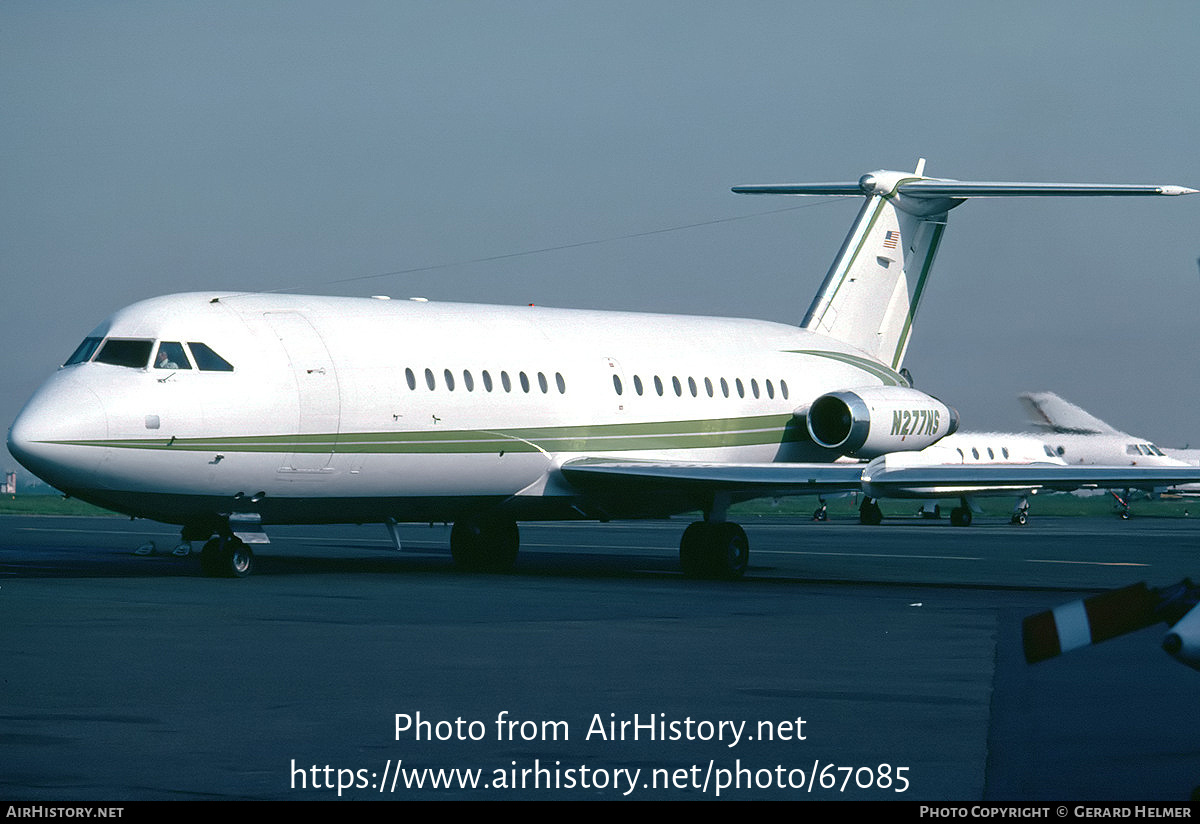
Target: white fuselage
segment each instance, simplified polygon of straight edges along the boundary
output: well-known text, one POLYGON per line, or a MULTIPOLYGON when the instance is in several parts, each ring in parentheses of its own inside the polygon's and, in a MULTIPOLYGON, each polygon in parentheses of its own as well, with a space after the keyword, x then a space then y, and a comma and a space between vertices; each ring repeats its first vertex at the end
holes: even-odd
MULTIPOLYGON (((68 493, 126 512, 178 523, 251 508, 266 522, 450 519, 476 504, 504 505, 520 518, 587 516, 589 505, 556 472, 565 460, 584 455, 727 462, 828 461, 838 456, 811 443, 793 414, 830 389, 902 384, 904 379, 845 344, 783 324, 738 319, 306 296, 185 294, 147 300, 118 312, 93 332, 93 339, 142 341, 184 363, 122 365, 88 360, 59 369, 29 402, 10 430, 10 447, 29 468, 68 493), (233 367, 225 371, 199 368, 199 343, 233 367)), ((643 501, 637 514, 663 514, 690 503, 673 498, 643 501)))

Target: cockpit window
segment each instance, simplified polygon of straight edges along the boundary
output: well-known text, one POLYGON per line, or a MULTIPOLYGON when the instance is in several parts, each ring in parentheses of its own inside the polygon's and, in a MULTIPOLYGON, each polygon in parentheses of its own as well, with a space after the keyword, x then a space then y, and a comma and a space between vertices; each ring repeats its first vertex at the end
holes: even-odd
POLYGON ((63 365, 68 366, 89 361, 101 342, 103 338, 97 337, 88 337, 81 343, 70 357, 63 365))
POLYGON ((96 362, 134 368, 145 368, 149 362, 153 341, 149 340, 108 339, 104 343, 96 357, 96 362))
POLYGON ((233 366, 204 343, 196 342, 188 342, 188 346, 200 371, 235 371, 233 366))
POLYGON ((182 346, 179 342, 161 342, 154 363, 155 369, 192 369, 182 346))

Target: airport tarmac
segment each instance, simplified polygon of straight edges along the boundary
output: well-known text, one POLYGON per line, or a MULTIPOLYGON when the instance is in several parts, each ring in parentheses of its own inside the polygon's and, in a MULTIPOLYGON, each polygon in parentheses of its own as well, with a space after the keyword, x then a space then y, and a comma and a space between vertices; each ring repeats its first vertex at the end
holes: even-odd
POLYGON ((1186 801, 1200 777, 1198 674, 1170 659, 1158 648, 1166 627, 1152 628, 1030 667, 1020 655, 1020 622, 1025 616, 1094 592, 1142 581, 1158 586, 1200 574, 1200 524, 1187 519, 1036 518, 1023 528, 979 519, 970 529, 908 519, 873 527, 762 518, 745 522, 752 549, 750 572, 739 582, 688 581, 678 573, 677 546, 685 521, 596 524, 521 524, 522 552, 514 574, 473 576, 452 569, 446 526, 405 525, 398 554, 381 526, 272 528, 254 576, 240 581, 202 578, 197 559, 131 554, 146 539, 168 552, 179 534, 169 526, 125 519, 7 516, 0 518, 0 794, 4 800, 540 798, 786 798, 951 801, 1186 801))

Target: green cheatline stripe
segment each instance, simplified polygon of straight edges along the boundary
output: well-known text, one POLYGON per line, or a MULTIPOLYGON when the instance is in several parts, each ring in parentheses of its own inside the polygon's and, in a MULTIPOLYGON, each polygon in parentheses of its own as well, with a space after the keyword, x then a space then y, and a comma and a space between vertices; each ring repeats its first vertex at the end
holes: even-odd
POLYGON ((556 451, 601 451, 700 448, 768 444, 803 440, 807 437, 791 415, 767 415, 741 418, 485 430, 465 430, 252 436, 225 438, 129 439, 54 441, 59 444, 96 446, 112 448, 198 451, 315 453, 334 451, 341 453, 464 453, 556 451))
POLYGON ((896 386, 909 386, 908 381, 901 375, 880 362, 864 357, 845 353, 821 350, 781 350, 786 352, 826 358, 851 365, 863 370, 882 381, 885 385, 896 386))

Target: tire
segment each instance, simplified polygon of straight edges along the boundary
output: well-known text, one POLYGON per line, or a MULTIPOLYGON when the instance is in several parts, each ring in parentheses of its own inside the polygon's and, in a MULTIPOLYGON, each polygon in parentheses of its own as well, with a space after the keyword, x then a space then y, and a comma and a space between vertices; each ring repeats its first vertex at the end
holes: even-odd
POLYGON ((451 554, 456 565, 463 570, 473 572, 503 572, 511 570, 515 563, 519 550, 519 530, 515 522, 502 519, 467 518, 454 522, 450 538, 451 554))
POLYGON ((726 523, 713 525, 708 561, 712 577, 724 580, 735 580, 743 577, 748 567, 749 557, 749 548, 748 539, 744 531, 737 523, 726 523))

